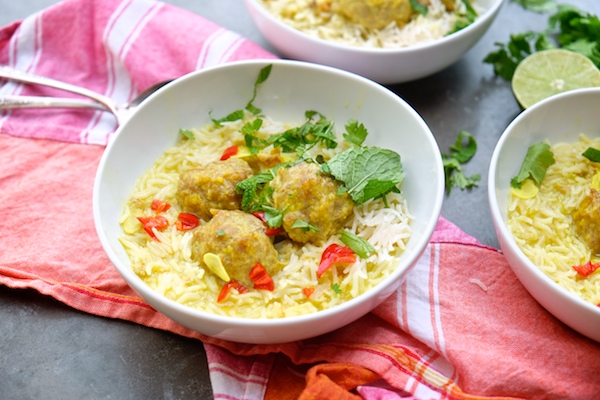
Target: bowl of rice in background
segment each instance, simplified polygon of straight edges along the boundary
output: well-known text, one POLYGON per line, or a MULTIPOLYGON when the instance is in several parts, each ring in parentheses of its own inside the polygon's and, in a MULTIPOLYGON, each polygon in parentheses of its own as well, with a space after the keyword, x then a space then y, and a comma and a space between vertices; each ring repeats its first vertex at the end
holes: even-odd
MULTIPOLYGON (((155 309, 179 323, 208 336, 244 343, 281 343, 317 336, 344 326, 366 314, 394 292, 425 250, 440 215, 444 191, 444 175, 440 151, 432 133, 424 121, 405 101, 379 84, 349 72, 306 62, 283 60, 255 60, 231 63, 191 73, 174 81, 151 96, 117 132, 107 147, 98 169, 93 196, 94 219, 100 240, 111 261, 128 284, 155 309), (297 132, 307 118, 322 129, 323 143, 331 143, 329 134, 335 135, 339 148, 326 147, 313 165, 327 160, 333 171, 332 154, 366 148, 381 154, 398 153, 402 168, 384 172, 385 168, 372 168, 379 172, 403 175, 402 183, 383 197, 373 198, 355 206, 343 227, 349 238, 363 237, 373 248, 352 262, 332 267, 317 278, 317 269, 325 248, 346 243, 339 231, 320 243, 296 243, 288 239, 274 240, 281 268, 271 276, 273 284, 267 291, 262 284, 243 292, 237 287, 222 292, 234 279, 226 283, 218 270, 192 257, 196 248, 212 241, 195 235, 215 221, 222 212, 210 211, 214 217, 199 220, 200 227, 179 231, 189 221, 180 219, 183 201, 177 201, 184 170, 218 162, 233 148, 240 149, 234 157, 255 161, 284 160, 298 150, 280 154, 269 146, 252 157, 248 150, 285 132, 297 132), (352 144, 345 139, 364 133, 368 133, 362 145, 352 144), (145 224, 159 216, 168 222, 163 227, 145 224), (271 70, 267 78, 258 85, 265 70, 271 70), (261 139, 248 140, 249 135, 260 135, 261 139), (262 123, 258 130, 255 124, 258 115, 262 123)), ((253 248, 233 255, 232 263, 251 256, 263 239, 252 236, 243 245, 253 248)), ((212 231, 213 236, 226 236, 225 228, 212 231)), ((314 232, 308 223, 301 230, 308 234, 314 232)), ((371 158, 363 169, 368 170, 376 158, 371 158)), ((339 206, 327 211, 337 215, 339 206)), ((339 218, 323 213, 320 218, 339 218)), ((317 148, 309 145, 305 155, 317 148)), ((229 211, 242 217, 243 211, 229 211)))
POLYGON ((600 150, 600 117, 597 106, 600 102, 600 88, 575 90, 550 97, 525 110, 504 131, 493 154, 490 166, 488 194, 492 216, 501 248, 517 277, 534 298, 554 316, 578 332, 600 342, 600 269, 594 271, 600 258, 594 241, 600 228, 595 222, 600 216, 593 192, 600 187, 595 176, 600 170, 600 163, 581 155, 589 148, 600 150), (513 179, 520 182, 520 187, 510 184, 513 179))
POLYGON ((387 12, 382 16, 370 9, 361 9, 361 4, 379 3, 375 1, 339 0, 243 0, 261 34, 286 58, 307 61, 335 67, 359 74, 382 84, 391 84, 411 81, 431 75, 449 66, 461 58, 486 32, 496 17, 504 0, 469 0, 470 8, 461 0, 427 0, 427 11, 421 14, 411 9, 410 0, 385 0, 381 3, 397 7, 394 12, 395 18, 390 21, 387 12))

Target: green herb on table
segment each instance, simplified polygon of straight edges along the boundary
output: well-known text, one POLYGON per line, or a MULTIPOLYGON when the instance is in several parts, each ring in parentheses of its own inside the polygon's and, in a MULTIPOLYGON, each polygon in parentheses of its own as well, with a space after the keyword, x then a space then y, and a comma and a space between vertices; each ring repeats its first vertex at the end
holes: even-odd
POLYGON ((597 16, 582 11, 571 5, 558 5, 555 13, 548 18, 548 29, 542 32, 536 32, 530 31, 511 35, 508 43, 495 43, 498 49, 491 52, 482 61, 492 65, 496 75, 510 81, 518 64, 529 55, 535 52, 556 48, 561 48, 579 53, 591 59, 596 66, 600 67, 600 21, 597 16))
POLYGON ((547 169, 555 162, 554 156, 548 144, 541 142, 529 147, 518 175, 512 178, 511 182, 511 186, 520 190, 522 182, 531 177, 537 184, 539 186, 545 177, 547 169))
POLYGON ((475 154, 477 149, 477 144, 475 138, 468 132, 464 131, 460 131, 454 144, 450 146, 450 152, 441 154, 444 168, 446 192, 448 196, 454 186, 462 190, 478 186, 478 182, 481 178, 479 174, 475 174, 467 177, 462 169, 462 165, 470 161, 475 154), (464 140, 466 140, 466 145, 463 145, 464 140))
POLYGON ((551 11, 555 9, 557 5, 555 0, 511 0, 515 3, 519 4, 524 8, 532 11, 541 13, 551 11))

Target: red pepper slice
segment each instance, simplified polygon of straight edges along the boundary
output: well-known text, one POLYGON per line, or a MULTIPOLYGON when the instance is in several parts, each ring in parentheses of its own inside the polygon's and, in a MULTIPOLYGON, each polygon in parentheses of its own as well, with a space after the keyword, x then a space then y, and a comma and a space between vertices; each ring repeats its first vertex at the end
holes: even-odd
POLYGON ((235 155, 238 153, 238 146, 235 146, 235 145, 225 149, 220 159, 221 160, 223 161, 226 160, 235 155))
POLYGON ((306 297, 309 297, 314 293, 315 289, 311 287, 306 287, 302 289, 302 291, 306 297))
POLYGON ((162 200, 158 199, 154 199, 151 204, 151 209, 157 213, 159 213, 167 211, 171 206, 170 204, 162 200))
POLYGON ((335 244, 330 244, 324 251, 321 258, 317 273, 317 277, 320 278, 331 266, 339 264, 346 264, 346 265, 354 263, 356 260, 356 255, 353 250, 348 247, 335 244))
POLYGON ((181 231, 185 231, 193 229, 199 226, 200 220, 196 215, 189 213, 180 213, 178 216, 178 221, 176 222, 176 226, 177 230, 181 231))
POLYGON ((152 228, 156 228, 157 230, 162 231, 166 229, 169 225, 168 221, 165 217, 161 216, 156 216, 154 217, 138 217, 138 219, 142 224, 143 229, 150 235, 153 239, 158 240, 152 228))
POLYGON ((589 260, 586 264, 578 266, 573 266, 573 267, 577 272, 578 274, 584 276, 582 277, 587 277, 600 267, 600 262, 598 263, 592 264, 589 260))
POLYGON ((222 302, 226 297, 230 289, 234 289, 238 291, 238 293, 242 294, 243 293, 247 293, 249 290, 238 282, 234 280, 230 280, 232 281, 227 282, 222 288, 218 296, 217 301, 218 302, 222 302))
POLYGON ((264 266, 258 263, 250 270, 249 277, 254 284, 254 289, 263 289, 271 291, 275 290, 274 289, 274 283, 272 279, 269 275, 264 266))
POLYGON ((269 226, 264 216, 264 212, 260 211, 261 212, 252 212, 251 214, 258 218, 259 219, 264 223, 267 228, 266 232, 265 232, 267 236, 276 236, 280 234, 283 230, 283 227, 275 228, 269 226))

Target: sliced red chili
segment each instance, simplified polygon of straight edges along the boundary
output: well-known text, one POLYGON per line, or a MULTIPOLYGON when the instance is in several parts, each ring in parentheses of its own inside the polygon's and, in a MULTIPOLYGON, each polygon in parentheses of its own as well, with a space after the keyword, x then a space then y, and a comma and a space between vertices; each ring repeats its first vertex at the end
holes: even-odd
POLYGON ((180 231, 185 231, 193 229, 199 226, 200 220, 196 215, 189 213, 180 213, 176 222, 176 228, 180 231))
POLYGON ((343 246, 336 244, 330 244, 324 251, 322 255, 321 260, 317 272, 317 277, 320 278, 331 266, 339 264, 344 264, 346 265, 354 263, 356 260, 356 254, 349 247, 343 246))
POLYGON ((235 155, 238 153, 238 146, 236 146, 234 145, 225 149, 220 159, 221 160, 223 161, 226 160, 235 155))
POLYGON ((254 284, 254 289, 263 289, 271 291, 275 290, 274 289, 274 283, 272 279, 269 275, 264 266, 258 263, 250 270, 249 277, 254 284))
POLYGON ((584 277, 588 277, 590 275, 599 268, 600 268, 600 262, 598 263, 592 264, 589 260, 586 264, 578 266, 573 266, 573 267, 577 272, 580 275, 584 277))
POLYGON ((158 240, 152 228, 158 229, 156 230, 162 231, 166 229, 169 225, 168 221, 165 217, 161 216, 157 216, 153 217, 138 217, 138 219, 142 224, 143 229, 150 235, 153 239, 158 240))
POLYGON ((258 212, 252 212, 251 214, 258 218, 259 219, 264 223, 267 228, 266 232, 264 233, 268 236, 275 236, 279 235, 283 231, 283 227, 281 227, 275 228, 268 225, 265 217, 264 216, 264 212, 260 211, 258 212))
POLYGON ((234 289, 238 291, 238 293, 242 294, 243 293, 247 293, 249 290, 238 282, 234 280, 230 280, 232 281, 227 282, 222 288, 217 298, 217 302, 220 302, 224 300, 227 296, 230 290, 230 289, 234 289))
POLYGON ((157 213, 159 213, 167 211, 171 206, 170 204, 162 200, 158 199, 154 199, 151 204, 151 209, 157 213))
POLYGON ((306 297, 309 297, 314 293, 315 289, 311 287, 306 287, 302 289, 303 292, 306 297))

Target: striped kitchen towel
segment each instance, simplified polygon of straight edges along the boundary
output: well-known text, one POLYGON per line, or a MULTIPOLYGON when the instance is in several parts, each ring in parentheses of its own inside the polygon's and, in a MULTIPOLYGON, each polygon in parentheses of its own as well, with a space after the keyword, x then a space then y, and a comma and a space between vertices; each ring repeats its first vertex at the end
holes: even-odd
MULTIPOLYGON (((0 64, 82 86, 112 98, 118 103, 124 103, 132 99, 136 94, 155 83, 180 76, 195 70, 237 60, 276 57, 238 34, 199 16, 161 2, 142 0, 66 0, 3 29, 0 35, 0 64)), ((28 110, 20 109, 0 112, 0 131, 22 137, 47 138, 72 142, 104 145, 117 126, 115 118, 107 112, 83 110, 28 110)), ((0 81, 0 95, 54 95, 64 97, 78 97, 76 95, 53 89, 0 81)))
MULTIPOLYGON (((499 250, 482 245, 442 217, 426 251, 399 290, 372 312, 349 325, 331 333, 303 341, 273 345, 248 345, 217 340, 187 329, 154 310, 129 288, 105 255, 94 230, 91 201, 94 176, 105 145, 117 123, 109 114, 78 110, 15 110, 0 114, 0 202, 2 209, 0 244, 0 284, 16 289, 29 288, 54 298, 78 310, 105 317, 122 319, 204 341, 215 398, 224 399, 459 399, 516 398, 594 400, 600 392, 600 345, 566 327, 543 309, 520 284, 499 250)), ((274 58, 273 54, 205 19, 172 6, 144 0, 68 0, 0 30, 0 63, 88 87, 122 102, 157 81, 172 78, 203 67, 246 58, 274 58)), ((53 95, 66 93, 5 82, 0 86, 0 94, 53 95)))

